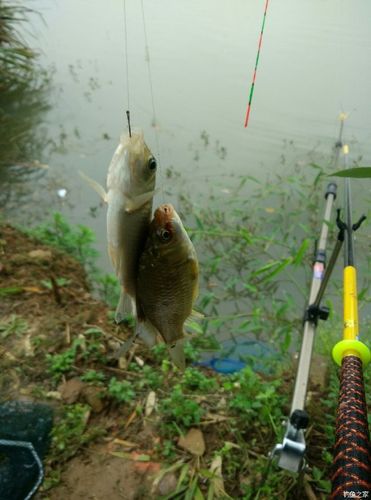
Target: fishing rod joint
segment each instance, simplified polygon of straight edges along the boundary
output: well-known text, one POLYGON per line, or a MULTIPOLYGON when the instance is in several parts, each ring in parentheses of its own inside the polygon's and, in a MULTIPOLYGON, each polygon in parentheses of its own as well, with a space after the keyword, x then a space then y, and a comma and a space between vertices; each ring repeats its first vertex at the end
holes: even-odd
POLYGON ((309 423, 309 418, 308 414, 305 410, 301 410, 298 409, 294 410, 290 418, 290 422, 297 430, 302 429, 306 429, 309 423))
POLYGON ((316 263, 316 262, 325 264, 326 262, 326 251, 322 249, 317 249, 318 242, 316 241, 315 245, 315 249, 313 259, 313 264, 316 263))
MULTIPOLYGON (((341 220, 340 215, 341 209, 337 209, 337 215, 336 222, 340 232, 338 238, 340 241, 344 241, 344 237, 345 233, 348 229, 348 225, 344 222, 341 220)), ((351 230, 354 232, 358 230, 362 224, 367 218, 364 214, 363 214, 358 221, 351 226, 351 230)))
POLYGON ((357 231, 363 222, 367 217, 363 214, 358 221, 358 222, 352 225, 352 229, 354 232, 357 231))
POLYGON ((338 208, 337 211, 336 223, 339 230, 338 237, 338 241, 344 242, 345 236, 345 231, 347 230, 347 226, 345 222, 341 220, 340 215, 341 211, 342 210, 338 208))
POLYGON ((326 200, 331 193, 334 197, 334 201, 336 199, 337 193, 337 184, 335 183, 329 183, 326 190, 325 194, 325 198, 326 200))
POLYGON ((318 319, 325 321, 328 319, 330 311, 328 307, 324 306, 319 306, 315 304, 310 304, 312 305, 309 305, 304 314, 303 320, 303 324, 307 321, 309 321, 317 326, 318 322, 318 319))
POLYGON ((348 355, 355 355, 360 358, 364 368, 371 360, 371 353, 369 348, 362 342, 357 339, 344 339, 340 341, 333 347, 332 354, 334 360, 337 365, 341 366, 343 358, 348 355))
POLYGON ((308 425, 309 421, 309 417, 306 411, 297 409, 292 414, 287 424, 287 429, 282 444, 277 444, 271 453, 271 458, 274 459, 276 458, 278 462, 278 466, 292 472, 299 472, 304 468, 305 462, 304 458, 306 447, 304 435, 304 430, 308 425))

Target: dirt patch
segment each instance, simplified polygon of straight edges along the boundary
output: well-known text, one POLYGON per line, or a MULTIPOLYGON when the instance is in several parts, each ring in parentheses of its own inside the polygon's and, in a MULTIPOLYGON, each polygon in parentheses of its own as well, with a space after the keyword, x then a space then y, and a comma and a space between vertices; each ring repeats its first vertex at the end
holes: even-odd
POLYGON ((153 498, 151 491, 151 473, 148 474, 148 468, 138 468, 138 463, 107 455, 103 449, 94 449, 83 455, 71 460, 68 465, 61 478, 61 485, 57 488, 53 489, 52 496, 53 500, 104 500, 111 499, 136 500, 153 498))
MULTIPOLYGON (((98 427, 111 435, 111 440, 120 433, 121 423, 126 421, 126 413, 113 409, 102 412, 106 406, 99 394, 102 389, 82 382, 78 377, 84 370, 97 368, 97 362, 93 355, 82 367, 78 358, 67 379, 57 387, 48 369, 45 354, 63 353, 90 327, 104 331, 104 337, 100 343, 101 353, 108 358, 118 344, 116 339, 125 339, 130 331, 116 327, 108 317, 108 307, 91 295, 85 272, 78 262, 59 250, 49 247, 9 226, 0 226, 0 316, 2 323, 0 353, 0 390, 2 401, 13 400, 45 401, 54 408, 57 422, 64 403, 69 404, 77 402, 90 403, 93 412, 89 416, 89 426, 98 427)), ((111 456, 105 447, 84 446, 76 450, 77 455, 69 460, 61 459, 61 463, 46 460, 47 477, 57 468, 62 471, 58 485, 51 490, 38 493, 37 498, 70 499, 138 499, 151 497, 151 475, 141 462, 111 456)), ((108 360, 106 368, 114 373, 116 369, 108 360)))

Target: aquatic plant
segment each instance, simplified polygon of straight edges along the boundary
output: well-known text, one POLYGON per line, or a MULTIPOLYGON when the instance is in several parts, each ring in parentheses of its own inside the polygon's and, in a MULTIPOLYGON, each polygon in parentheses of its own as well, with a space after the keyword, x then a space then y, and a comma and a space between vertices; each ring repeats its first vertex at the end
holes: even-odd
POLYGON ((41 68, 37 61, 37 53, 28 46, 22 35, 34 11, 13 1, 1 1, 0 6, 0 148, 0 167, 8 167, 33 166, 41 158, 41 152, 47 141, 46 136, 38 131, 42 115, 48 108, 47 91, 49 87, 50 78, 47 72, 41 68))
MULTIPOLYGON (((241 177, 238 183, 222 201, 216 195, 211 195, 207 204, 199 205, 191 196, 181 195, 181 211, 198 253, 200 261, 201 292, 196 307, 206 316, 201 324, 202 334, 215 337, 219 340, 231 340, 236 346, 244 340, 255 339, 268 343, 280 353, 286 353, 301 331, 301 316, 307 300, 311 273, 311 263, 315 241, 320 228, 325 186, 329 182, 324 169, 311 163, 305 169, 298 165, 289 177, 276 176, 268 182, 261 182, 248 176, 241 177), (256 189, 246 189, 246 184, 254 182, 256 189)), ((370 280, 367 270, 370 264, 367 233, 358 232, 360 278, 359 295, 364 307, 369 301, 370 280)), ((339 284, 335 273, 324 298, 332 313, 335 307, 340 306, 339 284)), ((330 225, 329 254, 338 234, 333 220, 330 225)), ((342 322, 338 313, 339 327, 342 322)), ((233 354, 231 347, 228 354, 233 354)))

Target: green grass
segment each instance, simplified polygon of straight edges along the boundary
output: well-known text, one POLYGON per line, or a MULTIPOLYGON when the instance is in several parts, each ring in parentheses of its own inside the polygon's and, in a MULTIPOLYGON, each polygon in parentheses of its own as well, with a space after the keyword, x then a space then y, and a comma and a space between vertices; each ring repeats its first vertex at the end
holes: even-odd
POLYGON ((21 317, 15 314, 13 314, 8 317, 3 318, 0 322, 0 338, 4 339, 11 335, 20 336, 27 331, 29 327, 27 321, 21 317))
POLYGON ((61 463, 72 457, 81 447, 100 436, 104 435, 106 432, 98 427, 90 427, 87 425, 90 414, 90 406, 78 403, 71 405, 65 405, 52 430, 52 436, 51 449, 49 453, 49 459, 53 462, 57 462, 61 463))
MULTIPOLYGON (((303 493, 303 486, 297 478, 287 472, 274 468, 267 474, 268 454, 276 443, 282 442, 284 430, 281 423, 288 415, 293 382, 284 371, 289 364, 290 353, 298 344, 302 329, 302 312, 307 300, 311 275, 312 241, 319 231, 323 209, 323 172, 316 167, 303 174, 299 171, 286 183, 260 184, 252 196, 246 197, 244 178, 224 207, 213 198, 206 208, 197 206, 184 196, 181 211, 200 258, 201 293, 195 308, 203 312, 204 319, 190 322, 191 339, 186 343, 186 356, 189 363, 198 359, 202 350, 217 350, 219 337, 227 333, 233 340, 254 338, 268 343, 276 351, 276 357, 265 360, 270 369, 269 378, 260 375, 252 370, 255 359, 245 358, 249 365, 237 374, 222 377, 190 365, 182 375, 173 368, 165 345, 160 343, 151 350, 151 361, 142 367, 132 361, 123 375, 107 376, 104 370, 106 360, 100 347, 104 340, 100 329, 92 328, 85 330, 83 342, 49 358, 49 371, 58 381, 63 374, 72 374, 76 363, 83 380, 101 387, 106 399, 127 412, 135 410, 141 417, 149 391, 156 392, 156 406, 152 414, 154 427, 161 442, 154 447, 160 459, 168 461, 168 470, 177 470, 179 495, 187 493, 189 498, 205 498, 215 487, 214 477, 210 470, 212 459, 221 456, 226 489, 232 496, 246 499, 299 498, 303 493), (227 416, 213 429, 215 442, 197 467, 177 446, 177 438, 195 426, 210 432, 202 423, 211 415, 227 416)), ((338 372, 331 359, 331 347, 342 337, 341 298, 338 290, 340 277, 335 274, 325 299, 332 313, 327 323, 319 322, 315 350, 328 358, 330 381, 324 397, 309 409, 312 429, 320 436, 321 448, 308 436, 309 464, 307 475, 316 494, 328 495, 337 402, 339 389, 338 372)), ((88 268, 91 281, 97 283, 105 299, 113 309, 117 298, 117 284, 115 278, 98 274, 95 268, 94 235, 82 226, 72 227, 59 213, 53 220, 32 231, 33 235, 72 254, 88 268)), ((357 243, 360 256, 360 310, 369 304, 369 281, 364 271, 370 264, 367 235, 359 233, 357 243)), ((336 233, 332 222, 330 229, 329 250, 333 246, 336 233)), ((366 394, 371 393, 370 376, 367 370, 365 376, 366 394)), ((75 424, 78 429, 81 414, 76 409, 75 424)), ((75 441, 66 437, 66 443, 75 441)))
POLYGON ((127 381, 117 381, 116 377, 112 377, 109 382, 108 387, 108 394, 116 400, 121 403, 127 403, 135 399, 136 394, 133 388, 131 383, 127 381))
POLYGON ((194 425, 199 424, 204 411, 197 402, 187 395, 179 384, 176 384, 173 388, 168 397, 161 401, 160 412, 164 421, 168 423, 169 427, 175 426, 175 429, 179 429, 178 425, 182 429, 188 428, 194 425))

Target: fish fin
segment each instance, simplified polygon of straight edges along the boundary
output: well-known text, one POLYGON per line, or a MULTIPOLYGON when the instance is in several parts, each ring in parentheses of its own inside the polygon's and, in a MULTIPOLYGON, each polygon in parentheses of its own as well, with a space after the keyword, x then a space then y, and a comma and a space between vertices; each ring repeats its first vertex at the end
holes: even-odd
POLYGON ((108 254, 110 258, 111 262, 117 276, 121 275, 120 274, 120 256, 118 250, 113 246, 114 245, 108 244, 108 254))
POLYGON ((156 344, 157 340, 157 333, 158 333, 154 326, 150 323, 150 322, 147 321, 143 322, 138 322, 137 326, 136 333, 143 341, 149 348, 151 348, 156 344))
MULTIPOLYGON (((199 272, 199 266, 197 258, 190 258, 190 267, 191 275, 190 273, 191 278, 194 282, 194 284, 192 296, 192 302, 194 302, 198 296, 199 292, 198 280, 199 272)), ((192 311, 191 316, 193 312, 194 311, 192 311)))
POLYGON ((85 174, 81 171, 79 171, 79 174, 82 179, 85 180, 90 187, 97 192, 104 202, 107 202, 107 194, 103 186, 96 181, 92 179, 85 174))
POLYGON ((179 339, 173 345, 169 346, 168 347, 169 353, 171 358, 173 362, 176 366, 178 368, 182 371, 184 371, 186 367, 184 351, 184 339, 179 339))
POLYGON ((120 347, 114 355, 115 358, 118 359, 124 356, 131 348, 135 341, 137 337, 136 333, 135 333, 129 337, 120 347))
POLYGON ((115 318, 116 323, 121 323, 129 315, 136 315, 135 303, 128 293, 126 293, 123 287, 121 287, 120 298, 116 309, 115 318))
POLYGON ((125 203, 125 211, 128 213, 134 212, 138 210, 147 203, 152 200, 154 195, 156 191, 154 190, 153 190, 134 197, 132 198, 127 198, 126 202, 125 203))
POLYGON ((200 320, 205 318, 205 315, 202 313, 194 309, 192 309, 191 313, 188 318, 188 319, 195 320, 200 320))
POLYGON ((191 328, 193 327, 194 329, 194 325, 195 323, 199 324, 199 322, 205 318, 205 315, 193 309, 192 310, 190 314, 186 319, 184 323, 185 326, 191 328))

